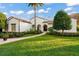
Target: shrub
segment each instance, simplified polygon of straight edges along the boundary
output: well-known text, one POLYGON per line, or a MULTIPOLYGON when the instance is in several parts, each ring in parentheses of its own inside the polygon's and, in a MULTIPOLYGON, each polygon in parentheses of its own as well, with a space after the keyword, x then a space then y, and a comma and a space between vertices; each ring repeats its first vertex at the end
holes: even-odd
POLYGON ((3 33, 2 36, 2 38, 9 38, 9 34, 7 33, 3 33))
POLYGON ((9 38, 9 34, 8 33, 4 33, 3 32, 2 37, 4 41, 8 40, 6 39, 9 38))
POLYGON ((37 30, 37 34, 39 34, 43 32, 41 30, 37 30))
POLYGON ((26 34, 28 33, 20 32, 10 32, 9 34, 10 38, 13 37, 21 37, 25 35, 26 34))
POLYGON ((10 32, 9 32, 8 35, 9 33, 9 38, 12 38, 16 36, 12 33, 10 32))
MULTIPOLYGON (((75 33, 71 33, 65 32, 62 34, 62 32, 58 32, 54 31, 52 27, 51 26, 48 30, 49 32, 48 33, 49 35, 53 35, 64 36, 79 36, 79 32, 75 33)), ((79 29, 79 28, 78 27, 78 29, 79 29)))
POLYGON ((11 32, 5 33, 7 32, 3 32, 1 33, 0 34, 0 38, 4 38, 3 37, 5 34, 10 36, 9 37, 9 38, 20 37, 24 36, 24 35, 28 33, 20 32, 11 32))
POLYGON ((37 34, 41 33, 41 31, 29 30, 31 31, 23 32, 1 32, 0 34, 0 38, 4 38, 3 37, 5 34, 10 36, 9 37, 9 38, 22 37, 27 34, 37 34))
POLYGON ((26 32, 29 34, 39 34, 43 32, 41 30, 37 31, 39 30, 29 29, 31 30, 26 32))
POLYGON ((52 32, 54 33, 49 33, 47 34, 52 35, 63 36, 75 37, 79 37, 79 33, 78 32, 76 33, 68 33, 66 32, 62 34, 61 32, 52 32))
POLYGON ((79 31, 79 27, 77 27, 77 31, 79 31))
POLYGON ((1 39, 3 35, 3 34, 1 31, 0 36, 1 39))
POLYGON ((54 32, 53 27, 49 27, 51 28, 48 28, 49 33, 52 34, 54 32))
POLYGON ((49 32, 53 32, 53 27, 51 27, 49 28, 48 29, 49 32))

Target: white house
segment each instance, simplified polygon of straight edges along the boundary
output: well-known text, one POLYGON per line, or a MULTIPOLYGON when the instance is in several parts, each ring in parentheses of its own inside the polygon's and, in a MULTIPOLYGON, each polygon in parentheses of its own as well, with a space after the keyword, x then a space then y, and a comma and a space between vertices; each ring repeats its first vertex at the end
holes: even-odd
MULTIPOLYGON (((29 21, 20 19, 15 17, 12 17, 12 16, 8 18, 8 31, 11 32, 21 32, 28 31, 34 27, 34 18, 31 18, 29 21)), ((44 31, 48 31, 48 28, 51 27, 52 27, 53 21, 40 17, 37 16, 36 19, 36 29, 39 30, 44 31)), ((65 32, 77 32, 77 27, 76 29, 77 25, 77 20, 75 19, 70 19, 73 21, 71 22, 72 28, 69 30, 65 30, 65 32)), ((60 29, 59 31, 61 31, 60 29)))
POLYGON ((11 16, 10 18, 9 16, 7 23, 8 21, 8 31, 11 32, 21 32, 28 31, 31 27, 31 22, 24 20, 11 16))

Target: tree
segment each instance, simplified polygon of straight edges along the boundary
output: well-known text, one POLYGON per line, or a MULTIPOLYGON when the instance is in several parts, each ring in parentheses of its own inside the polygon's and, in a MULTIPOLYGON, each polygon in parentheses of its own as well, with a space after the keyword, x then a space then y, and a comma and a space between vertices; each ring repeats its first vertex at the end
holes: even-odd
POLYGON ((0 29, 6 29, 7 18, 6 17, 3 13, 0 13, 0 29))
POLYGON ((68 30, 71 29, 71 18, 70 18, 68 14, 67 16, 67 13, 61 10, 57 12, 54 18, 53 27, 54 29, 58 30, 62 30, 62 33, 64 33, 64 30, 68 30))
POLYGON ((34 11, 34 27, 36 31, 36 10, 38 6, 43 6, 43 3, 30 3, 27 5, 33 7, 34 11))

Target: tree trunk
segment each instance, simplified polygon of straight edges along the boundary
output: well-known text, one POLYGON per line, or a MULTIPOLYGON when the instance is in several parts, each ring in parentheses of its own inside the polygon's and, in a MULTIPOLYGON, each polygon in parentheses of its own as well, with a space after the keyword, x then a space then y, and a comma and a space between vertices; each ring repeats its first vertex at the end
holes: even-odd
POLYGON ((20 33, 20 19, 19 21, 19 28, 18 29, 20 33))
POLYGON ((62 28, 62 35, 64 35, 64 30, 62 28))
POLYGON ((36 31, 36 7, 34 7, 34 25, 36 31))

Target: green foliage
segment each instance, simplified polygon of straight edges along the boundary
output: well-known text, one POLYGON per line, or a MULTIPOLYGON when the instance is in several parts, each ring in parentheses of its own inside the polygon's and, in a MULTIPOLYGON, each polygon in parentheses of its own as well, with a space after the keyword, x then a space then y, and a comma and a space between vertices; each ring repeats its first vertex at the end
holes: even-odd
POLYGON ((36 7, 41 6, 44 4, 42 3, 29 3, 28 6, 36 7))
POLYGON ((3 33, 2 36, 2 38, 9 38, 9 34, 7 33, 3 33))
POLYGON ((71 27, 71 19, 67 14, 66 12, 62 11, 58 11, 55 16, 54 19, 53 24, 53 28, 57 30, 67 30, 71 29, 72 25, 71 27))
POLYGON ((5 29, 6 27, 6 20, 7 20, 6 16, 2 13, 0 13, 0 27, 1 29, 5 29))
POLYGON ((77 30, 79 33, 79 26, 77 26, 77 30))
POLYGON ((29 34, 39 34, 43 32, 41 31, 39 31, 35 29, 29 29, 31 30, 26 32, 29 34))
POLYGON ((52 34, 54 32, 53 27, 49 27, 51 28, 48 28, 49 33, 52 34))
POLYGON ((1 33, 0 34, 0 38, 7 37, 7 35, 9 39, 10 38, 22 37, 34 35, 36 34, 31 33, 33 34, 26 32, 3 32, 1 33))
POLYGON ((71 37, 79 37, 79 33, 78 32, 76 33, 68 33, 64 32, 63 35, 61 32, 57 32, 53 31, 55 32, 50 33, 52 32, 47 33, 50 35, 62 36, 66 37, 64 36, 71 37))

